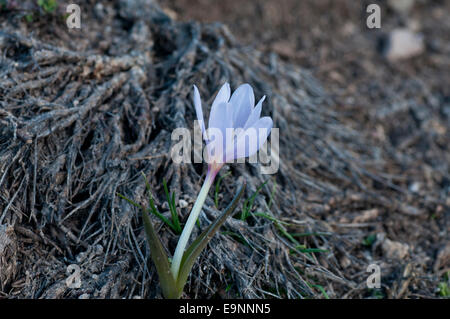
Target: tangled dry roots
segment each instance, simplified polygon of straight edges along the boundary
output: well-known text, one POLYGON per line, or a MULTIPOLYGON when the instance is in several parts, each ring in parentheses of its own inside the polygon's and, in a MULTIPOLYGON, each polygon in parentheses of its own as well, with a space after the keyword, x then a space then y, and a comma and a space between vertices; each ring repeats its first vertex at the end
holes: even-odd
MULTIPOLYGON (((152 298, 161 296, 155 269, 149 261, 149 254, 138 210, 116 196, 119 192, 143 204, 147 197, 141 171, 149 178, 158 207, 164 212, 163 178, 177 195, 176 202, 183 198, 190 206, 177 209, 184 222, 198 192, 205 168, 198 164, 175 164, 170 160, 171 130, 180 127, 191 127, 195 116, 191 96, 192 85, 197 84, 208 106, 222 82, 229 81, 234 88, 245 81, 254 86, 256 98, 267 95, 263 113, 271 115, 280 131, 280 169, 255 200, 256 211, 264 211, 276 218, 291 223, 290 230, 318 234, 301 241, 305 246, 327 249, 326 254, 302 253, 279 230, 284 225, 261 217, 252 217, 246 221, 230 218, 221 234, 216 235, 194 268, 185 291, 189 297, 240 296, 245 298, 322 296, 317 283, 329 288, 336 284, 354 290, 359 283, 343 274, 336 255, 346 256, 364 271, 364 264, 345 250, 346 240, 321 218, 333 208, 354 203, 371 203, 409 212, 399 200, 409 197, 408 191, 394 186, 379 174, 384 162, 381 151, 365 140, 363 136, 340 123, 338 116, 332 109, 330 100, 317 82, 301 68, 280 61, 276 56, 239 46, 222 24, 204 25, 176 22, 167 17, 152 1, 117 1, 114 6, 92 9, 89 18, 83 20, 90 35, 74 33, 73 37, 83 39, 75 49, 64 32, 49 40, 44 32, 31 35, 6 27, 0 34, 0 215, 0 289, 5 296, 57 298, 70 297, 152 298), (81 289, 71 289, 66 286, 67 268, 72 263, 81 267, 81 289), (278 186, 273 205, 269 208, 267 203, 275 182, 278 186), (386 197, 384 191, 398 192, 397 199, 386 197)), ((230 165, 231 176, 244 178, 249 184, 247 197, 269 177, 261 175, 257 165, 230 165)), ((223 209, 242 180, 229 177, 224 179, 220 202, 223 209)), ((178 237, 154 219, 167 250, 173 252, 178 237)), ((209 224, 218 214, 210 195, 200 219, 201 229, 209 224)), ((423 209, 436 203, 436 198, 416 198, 423 209)))

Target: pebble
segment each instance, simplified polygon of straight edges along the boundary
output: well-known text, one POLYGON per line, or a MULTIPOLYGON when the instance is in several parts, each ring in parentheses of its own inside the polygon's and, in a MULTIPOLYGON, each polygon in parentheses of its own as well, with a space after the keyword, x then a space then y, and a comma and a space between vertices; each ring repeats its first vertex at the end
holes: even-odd
POLYGON ((401 60, 410 58, 419 55, 424 52, 425 48, 423 36, 417 34, 406 28, 399 28, 394 30, 389 34, 388 42, 386 47, 385 54, 388 60, 393 61, 401 60))
POLYGON ((437 272, 442 268, 443 269, 449 265, 450 265, 450 243, 447 243, 447 244, 439 249, 434 267, 434 271, 437 272))
POLYGON ((392 9, 398 13, 403 14, 407 14, 412 8, 414 6, 415 0, 388 0, 388 4, 392 9))
POLYGON ((363 211, 357 216, 355 217, 353 222, 356 223, 364 223, 375 220, 378 216, 380 212, 378 209, 374 208, 375 209, 371 209, 363 211))
POLYGON ((184 208, 188 206, 188 202, 182 199, 180 199, 179 202, 179 206, 180 208, 184 208))
POLYGON ((421 183, 417 182, 414 182, 409 185, 409 190, 414 193, 418 193, 420 191, 421 187, 421 183))
POLYGON ((395 241, 393 241, 387 238, 385 238, 385 239, 382 243, 381 247, 384 255, 389 259, 400 260, 404 259, 408 254, 409 250, 409 246, 406 244, 395 241))

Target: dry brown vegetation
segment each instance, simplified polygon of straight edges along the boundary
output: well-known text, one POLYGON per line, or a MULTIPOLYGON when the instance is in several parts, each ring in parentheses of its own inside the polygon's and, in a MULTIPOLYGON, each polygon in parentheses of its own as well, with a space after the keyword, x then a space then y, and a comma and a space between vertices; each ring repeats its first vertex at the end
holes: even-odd
MULTIPOLYGON (((268 180, 256 198, 252 212, 263 212, 271 218, 252 215, 244 221, 231 217, 198 260, 185 289, 185 298, 297 298, 310 297, 355 298, 359 297, 434 298, 449 269, 450 113, 448 85, 449 23, 440 12, 449 6, 443 1, 419 2, 413 13, 428 41, 424 55, 395 65, 387 61, 376 51, 376 43, 383 43, 384 32, 366 31, 360 23, 361 5, 355 1, 282 1, 279 7, 268 1, 247 1, 236 12, 237 1, 226 1, 216 6, 207 1, 162 1, 164 10, 149 0, 119 0, 97 4, 93 1, 82 1, 82 30, 68 30, 60 11, 33 16, 32 22, 20 11, 2 10, 0 18, 0 296, 35 298, 161 298, 156 271, 151 263, 139 212, 117 196, 118 192, 144 204, 147 198, 141 172, 150 180, 158 208, 169 216, 162 185, 163 178, 176 194, 176 202, 185 201, 189 206, 177 207, 182 221, 186 220, 206 172, 202 164, 174 164, 170 159, 171 131, 178 127, 191 127, 195 116, 191 93, 192 84, 197 84, 208 106, 222 82, 229 81, 233 88, 246 81, 255 88, 256 97, 268 96, 262 113, 273 116, 275 126, 280 128, 280 171, 273 176, 261 175, 257 165, 231 165, 220 173, 232 172, 222 180, 218 208, 224 208, 244 178, 248 183, 246 199, 268 180), (366 289, 367 265, 377 263, 382 269, 382 289, 366 289), (81 267, 81 288, 67 288, 67 267, 73 263, 81 267), (225 21, 229 26, 218 23, 180 22, 190 20, 225 21)), ((211 192, 203 211, 197 233, 219 214, 211 192)), ((167 251, 173 252, 178 236, 154 218, 167 251)), ((405 20, 386 10, 387 29, 405 20)))

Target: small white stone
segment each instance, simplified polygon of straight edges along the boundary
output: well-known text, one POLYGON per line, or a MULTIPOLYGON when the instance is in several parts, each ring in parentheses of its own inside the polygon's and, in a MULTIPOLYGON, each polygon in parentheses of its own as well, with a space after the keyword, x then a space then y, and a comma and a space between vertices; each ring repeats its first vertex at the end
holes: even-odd
POLYGON ((179 202, 179 206, 180 208, 184 208, 188 206, 188 202, 182 199, 180 199, 179 202))
POLYGON ((78 263, 82 263, 86 258, 87 257, 87 253, 86 252, 83 252, 79 253, 76 257, 76 259, 78 263))
POLYGON ((389 259, 403 260, 408 254, 409 250, 409 246, 406 244, 395 241, 389 240, 391 239, 386 238, 382 244, 381 247, 383 251, 383 254, 389 259))
POLYGON ((102 255, 104 250, 103 251, 103 246, 99 244, 95 246, 95 254, 98 255, 102 255))
POLYGON ((419 192, 420 188, 421 188, 421 184, 419 182, 415 182, 413 183, 409 186, 409 190, 412 192, 416 193, 419 192))
POLYGON ((415 56, 419 55, 424 52, 425 49, 424 40, 422 36, 413 32, 408 29, 404 28, 400 28, 392 31, 389 37, 389 42, 386 53, 386 57, 391 61, 395 61, 409 58, 415 56))

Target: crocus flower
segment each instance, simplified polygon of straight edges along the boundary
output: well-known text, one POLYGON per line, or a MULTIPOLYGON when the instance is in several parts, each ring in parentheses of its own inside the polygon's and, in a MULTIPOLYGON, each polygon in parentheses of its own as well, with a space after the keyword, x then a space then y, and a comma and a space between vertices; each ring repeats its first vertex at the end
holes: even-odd
POLYGON ((180 237, 172 262, 171 269, 172 275, 177 279, 182 258, 191 233, 215 177, 225 163, 240 158, 250 157, 257 152, 267 139, 273 124, 271 117, 260 117, 262 105, 265 99, 265 95, 255 106, 255 100, 253 90, 249 84, 242 84, 231 94, 229 83, 225 83, 221 88, 212 104, 207 130, 205 127, 201 99, 197 88, 194 84, 194 105, 204 140, 206 144, 208 168, 206 178, 180 237))

